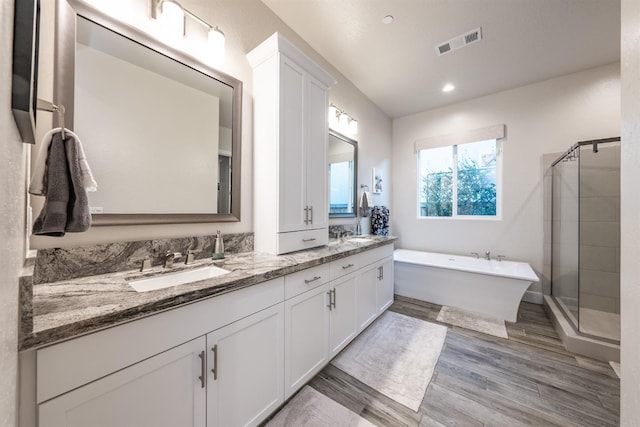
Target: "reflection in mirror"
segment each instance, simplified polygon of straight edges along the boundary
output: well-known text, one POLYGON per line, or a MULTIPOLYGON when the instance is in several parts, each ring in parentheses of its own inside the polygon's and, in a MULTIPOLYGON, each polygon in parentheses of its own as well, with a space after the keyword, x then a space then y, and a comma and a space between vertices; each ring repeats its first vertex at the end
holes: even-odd
POLYGON ((118 22, 94 10, 75 3, 78 15, 73 14, 77 28, 75 41, 65 40, 75 75, 72 82, 60 72, 56 79, 58 97, 66 97, 67 110, 72 117, 73 129, 81 140, 99 186, 98 191, 88 196, 93 215, 93 225, 225 221, 239 221, 240 161, 240 108, 242 84, 235 79, 218 72, 179 51, 168 48, 146 34, 118 22))
POLYGON ((357 157, 357 141, 356 141, 331 130, 329 134, 328 158, 329 196, 329 216, 334 218, 341 217, 356 217, 356 205, 357 157))

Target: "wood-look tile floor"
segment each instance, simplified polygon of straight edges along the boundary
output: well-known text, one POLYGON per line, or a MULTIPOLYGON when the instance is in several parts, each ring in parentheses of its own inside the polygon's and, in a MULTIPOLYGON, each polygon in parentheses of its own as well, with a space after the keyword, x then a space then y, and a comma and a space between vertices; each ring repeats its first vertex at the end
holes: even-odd
MULTIPOLYGON (((449 325, 446 341, 420 409, 417 413, 397 403, 331 365, 330 364, 308 383, 317 390, 378 426, 582 426, 619 426, 619 379, 608 364, 570 353, 563 346, 542 306, 528 303, 521 303, 517 324, 507 322, 508 340, 449 325)), ((397 296, 390 310, 435 323, 441 306, 397 296)))

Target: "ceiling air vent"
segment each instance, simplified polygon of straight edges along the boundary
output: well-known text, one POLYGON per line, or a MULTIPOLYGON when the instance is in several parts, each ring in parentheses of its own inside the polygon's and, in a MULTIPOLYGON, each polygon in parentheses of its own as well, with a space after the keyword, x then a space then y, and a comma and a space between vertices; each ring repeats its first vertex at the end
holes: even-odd
POLYGON ((440 56, 479 41, 482 39, 480 26, 479 28, 469 31, 466 33, 453 38, 437 46, 436 47, 436 52, 438 56, 440 56))

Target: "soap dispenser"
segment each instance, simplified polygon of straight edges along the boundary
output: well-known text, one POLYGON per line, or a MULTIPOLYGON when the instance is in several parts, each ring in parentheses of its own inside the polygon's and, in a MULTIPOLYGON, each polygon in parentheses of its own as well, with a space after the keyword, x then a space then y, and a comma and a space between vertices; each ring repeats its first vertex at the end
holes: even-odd
POLYGON ((224 243, 220 230, 217 230, 217 233, 215 238, 214 247, 212 258, 213 259, 224 259, 224 243))

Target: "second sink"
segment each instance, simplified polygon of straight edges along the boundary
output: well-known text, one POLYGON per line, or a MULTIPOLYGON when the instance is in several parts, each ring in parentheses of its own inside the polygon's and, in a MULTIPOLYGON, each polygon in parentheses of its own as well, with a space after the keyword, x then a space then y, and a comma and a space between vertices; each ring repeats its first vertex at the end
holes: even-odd
POLYGON ((229 273, 229 271, 215 266, 210 266, 201 268, 185 270, 179 272, 164 274, 148 278, 141 279, 128 282, 137 292, 146 292, 203 280, 223 275, 229 273))

